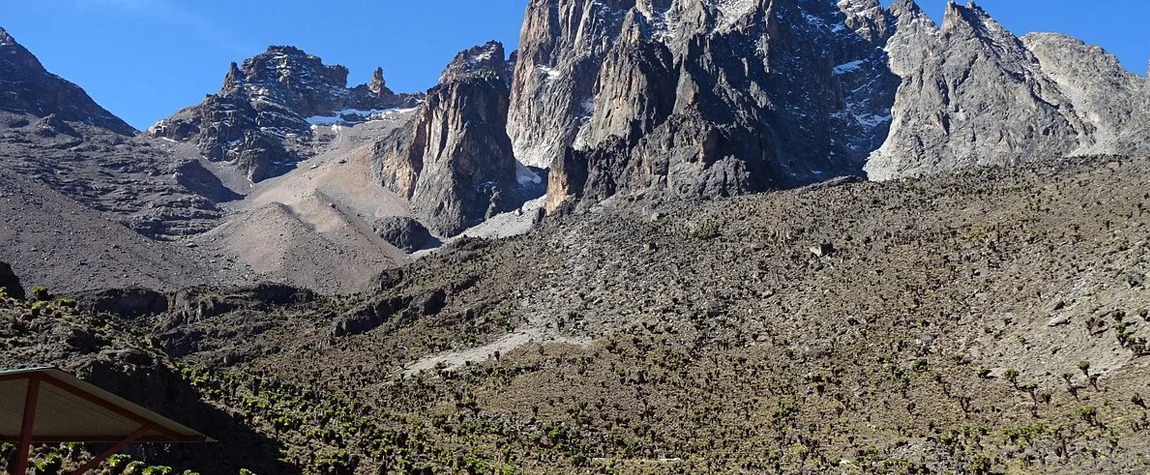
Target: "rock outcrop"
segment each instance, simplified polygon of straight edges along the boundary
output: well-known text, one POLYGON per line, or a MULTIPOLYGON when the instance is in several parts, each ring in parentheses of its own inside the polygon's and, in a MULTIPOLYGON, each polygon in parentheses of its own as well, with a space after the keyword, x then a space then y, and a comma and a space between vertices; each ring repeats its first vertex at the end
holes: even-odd
POLYGON ((79 306, 83 310, 98 314, 103 313, 129 319, 158 315, 168 310, 168 299, 165 294, 154 290, 137 287, 130 288, 102 290, 82 293, 76 296, 79 306))
POLYGON ((33 54, 18 43, 4 29, 0 27, 0 78, 0 110, 21 114, 29 114, 39 117, 52 117, 58 125, 64 121, 79 122, 98 127, 123 135, 136 135, 135 129, 99 105, 80 87, 47 71, 33 54))
POLYGON ((492 42, 460 53, 442 74, 440 84, 429 91, 411 126, 376 143, 376 170, 384 186, 408 200, 413 211, 431 230, 443 236, 455 235, 489 216, 514 209, 523 201, 516 179, 517 165, 506 129, 509 100, 508 63, 501 43, 492 42))
POLYGON ((373 225, 373 230, 385 241, 406 252, 410 253, 422 249, 434 240, 427 228, 413 218, 397 216, 378 219, 373 225))
POLYGON ((311 126, 319 124, 352 124, 362 122, 386 110, 413 107, 420 102, 420 95, 397 94, 387 88, 381 68, 376 70, 370 83, 347 88, 348 69, 338 65, 325 65, 321 59, 290 46, 271 46, 266 52, 244 61, 242 65, 231 64, 220 91, 207 97, 201 104, 184 110, 157 123, 148 130, 149 135, 195 144, 204 156, 212 161, 229 162, 255 182, 282 174, 310 155, 311 126))
POLYGON ((13 272, 11 267, 8 263, 0 262, 0 288, 4 289, 6 295, 11 298, 22 300, 26 297, 25 290, 22 286, 19 277, 13 272))

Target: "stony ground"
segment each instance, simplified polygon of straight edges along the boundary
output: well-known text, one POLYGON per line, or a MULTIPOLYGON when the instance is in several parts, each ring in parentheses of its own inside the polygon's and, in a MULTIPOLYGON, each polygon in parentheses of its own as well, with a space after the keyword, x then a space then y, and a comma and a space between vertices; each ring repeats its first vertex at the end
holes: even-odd
MULTIPOLYGON (((118 323, 128 334, 147 335, 208 404, 279 447, 278 457, 247 459, 256 472, 353 473, 702 473, 1140 473, 1150 464, 1145 396, 1150 393, 1146 275, 1150 268, 1148 159, 1096 157, 972 171, 953 176, 884 183, 842 183, 749 197, 698 203, 608 202, 584 214, 549 219, 527 235, 497 241, 458 239, 442 252, 377 277, 378 291, 341 298, 270 289, 199 289, 171 297, 164 315, 118 323)), ((225 473, 229 468, 156 452, 149 462, 180 463, 204 473, 225 473)), ((10 348, 52 344, 33 329, 5 339, 10 348)))

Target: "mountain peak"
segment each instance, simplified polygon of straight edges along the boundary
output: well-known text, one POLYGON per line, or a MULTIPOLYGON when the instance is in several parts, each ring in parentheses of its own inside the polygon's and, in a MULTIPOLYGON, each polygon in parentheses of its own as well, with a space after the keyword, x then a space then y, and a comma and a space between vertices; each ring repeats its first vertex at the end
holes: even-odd
POLYGON ((959 28, 971 28, 977 30, 983 29, 988 21, 993 21, 987 13, 973 2, 969 2, 965 7, 952 0, 948 1, 944 15, 943 30, 949 30, 959 28))
POLYGON ((266 54, 283 54, 296 55, 311 56, 301 49, 294 46, 286 45, 269 45, 265 53, 266 54))
POLYGON ((441 83, 468 76, 494 74, 501 77, 505 74, 506 66, 506 57, 504 46, 499 41, 489 41, 483 45, 477 46, 460 52, 442 73, 440 79, 441 83))
POLYGON ((0 46, 5 46, 10 45, 17 44, 15 40, 4 28, 0 27, 0 46))
POLYGON ((312 126, 357 123, 368 120, 375 113, 389 109, 413 107, 422 96, 395 93, 387 88, 381 67, 376 70, 370 83, 348 88, 349 69, 345 66, 324 64, 322 59, 293 46, 272 45, 264 52, 244 60, 241 64, 231 63, 219 94, 211 95, 199 105, 160 121, 148 131, 150 135, 180 141, 193 141, 208 160, 231 162, 254 182, 284 173, 301 159, 301 155, 285 146, 286 141, 308 143, 312 137, 312 126))
POLYGON ((0 70, 0 76, 5 80, 0 83, 0 109, 19 114, 30 114, 42 118, 54 115, 56 119, 69 122, 79 122, 98 127, 123 135, 134 135, 136 130, 98 104, 80 87, 47 71, 32 52, 22 46, 5 30, 0 27, 0 70))
POLYGON ((914 0, 896 0, 889 8, 890 12, 897 17, 912 16, 925 16, 925 12, 921 8, 914 0))

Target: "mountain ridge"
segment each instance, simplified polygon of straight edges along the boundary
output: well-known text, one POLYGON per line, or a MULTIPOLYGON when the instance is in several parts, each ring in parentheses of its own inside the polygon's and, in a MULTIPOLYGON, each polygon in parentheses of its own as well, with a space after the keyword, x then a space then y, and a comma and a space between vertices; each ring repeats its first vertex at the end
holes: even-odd
MULTIPOLYGON (((439 85, 423 94, 397 94, 389 89, 381 67, 366 84, 349 87, 347 67, 331 65, 295 46, 276 46, 228 68, 218 92, 162 121, 126 143, 83 136, 84 127, 52 114, 12 129, 14 145, 28 132, 45 135, 46 150, 130 151, 151 157, 136 164, 96 159, 83 173, 110 166, 114 174, 73 182, 40 162, 15 166, 148 236, 205 245, 268 271, 267 277, 346 291, 360 285, 317 284, 298 263, 305 242, 325 249, 316 262, 377 254, 358 261, 388 266, 405 262, 371 230, 396 219, 430 231, 433 248, 485 223, 535 222, 540 205, 548 214, 580 213, 612 199, 661 201, 711 199, 792 188, 847 175, 883 180, 948 172, 966 167, 1023 162, 1031 157, 1105 153, 1137 155, 1149 152, 1150 82, 1125 71, 1113 56, 1067 36, 1045 34, 1015 37, 978 5, 949 2, 938 25, 912 0, 899 0, 886 9, 876 0, 760 0, 687 2, 675 0, 533 0, 527 7, 519 50, 508 53, 496 42, 463 50, 443 69, 439 85), (250 255, 253 237, 266 233, 294 237, 281 253, 250 255), (126 197, 112 193, 125 184, 149 187, 126 197)), ((423 252, 419 243, 402 242, 409 253, 423 252)))

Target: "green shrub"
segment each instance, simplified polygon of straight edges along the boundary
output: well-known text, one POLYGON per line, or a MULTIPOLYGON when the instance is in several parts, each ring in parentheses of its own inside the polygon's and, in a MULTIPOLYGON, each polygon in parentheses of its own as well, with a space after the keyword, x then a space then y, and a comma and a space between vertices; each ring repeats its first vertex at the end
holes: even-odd
POLYGON ((31 289, 31 294, 35 300, 44 301, 49 301, 53 299, 53 297, 46 287, 40 286, 36 286, 31 289))

